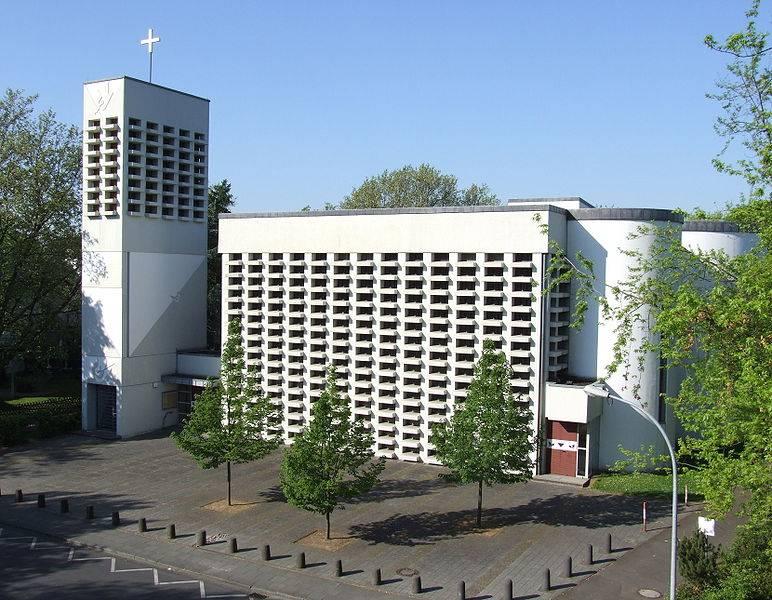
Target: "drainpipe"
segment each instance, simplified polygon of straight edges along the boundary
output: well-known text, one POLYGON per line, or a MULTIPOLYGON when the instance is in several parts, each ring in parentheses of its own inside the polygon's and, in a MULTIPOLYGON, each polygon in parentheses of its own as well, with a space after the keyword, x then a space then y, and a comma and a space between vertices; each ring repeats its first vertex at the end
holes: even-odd
POLYGON ((549 325, 549 315, 548 311, 549 299, 547 295, 542 293, 545 288, 546 278, 547 253, 542 253, 541 258, 541 271, 540 275, 541 281, 540 292, 541 334, 539 341, 541 345, 541 357, 538 378, 538 394, 539 400, 538 404, 537 425, 537 439, 539 443, 537 447, 537 474, 543 473, 544 469, 544 441, 541 435, 545 428, 544 409, 546 381, 546 371, 545 360, 548 365, 549 337, 550 328, 549 325))

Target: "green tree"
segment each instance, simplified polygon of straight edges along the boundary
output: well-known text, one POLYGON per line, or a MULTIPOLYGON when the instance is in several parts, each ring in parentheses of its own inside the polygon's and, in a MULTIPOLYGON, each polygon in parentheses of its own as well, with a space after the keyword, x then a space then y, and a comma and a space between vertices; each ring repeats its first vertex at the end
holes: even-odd
POLYGON ((465 189, 458 187, 458 181, 455 176, 442 173, 437 169, 427 164, 421 164, 418 168, 408 165, 393 171, 386 170, 379 175, 368 178, 345 198, 339 206, 343 209, 393 208, 410 207, 497 205, 499 201, 486 185, 473 185, 465 189))
POLYGON ((745 30, 729 35, 724 42, 718 42, 713 35, 706 36, 705 43, 709 49, 732 56, 731 61, 727 66, 728 77, 717 82, 718 91, 707 96, 719 103, 724 113, 716 119, 715 130, 725 143, 722 151, 713 161, 715 168, 720 172, 742 177, 748 183, 752 199, 770 199, 769 193, 772 182, 772 104, 772 78, 768 58, 768 32, 758 31, 756 26, 759 15, 760 0, 754 0, 746 14, 747 20, 745 30), (724 159, 723 155, 736 141, 744 148, 743 157, 733 162, 724 159))
POLYGON ((230 213, 235 203, 235 199, 231 189, 231 184, 226 178, 208 188, 208 232, 207 255, 207 343, 210 348, 219 348, 221 344, 221 301, 222 263, 218 250, 219 228, 219 220, 218 215, 222 213, 230 213))
POLYGON ((245 463, 261 459, 280 445, 281 441, 278 431, 280 416, 278 410, 269 399, 261 393, 255 374, 245 368, 244 351, 241 340, 241 324, 239 319, 232 319, 229 323, 227 341, 223 349, 220 382, 210 381, 197 399, 190 415, 179 432, 172 433, 172 437, 179 448, 190 454, 201 468, 210 469, 226 464, 227 502, 231 506, 231 463, 245 463))
POLYGON ((384 459, 373 461, 373 436, 364 423, 352 420, 349 400, 338 391, 334 366, 329 366, 326 385, 318 400, 313 404, 310 423, 295 439, 286 452, 281 467, 280 480, 283 493, 289 503, 302 509, 324 515, 326 520, 326 538, 330 540, 330 514, 347 500, 365 493, 375 485, 384 466, 384 459))
POLYGON ((477 482, 478 492, 476 524, 480 528, 482 520, 483 484, 490 486, 495 483, 513 483, 528 480, 532 475, 534 443, 531 425, 533 416, 527 403, 516 401, 511 393, 510 370, 503 352, 496 351, 493 340, 485 340, 482 355, 475 366, 474 376, 469 386, 465 402, 457 407, 449 422, 438 425, 433 430, 431 440, 436 449, 436 456, 451 472, 452 478, 464 484, 477 482))
POLYGON ((79 339, 80 320, 71 318, 80 314, 82 137, 77 127, 59 123, 51 110, 35 113, 36 96, 26 96, 20 91, 8 90, 0 100, 0 368, 15 357, 44 361, 57 354, 64 338, 79 339))

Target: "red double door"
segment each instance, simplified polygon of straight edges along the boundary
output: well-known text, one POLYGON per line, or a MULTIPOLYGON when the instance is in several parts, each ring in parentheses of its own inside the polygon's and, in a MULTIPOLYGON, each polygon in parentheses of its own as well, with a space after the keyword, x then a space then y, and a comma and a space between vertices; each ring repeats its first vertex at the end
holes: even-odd
POLYGON ((575 477, 577 474, 578 436, 577 423, 558 421, 548 421, 547 449, 548 473, 575 477))

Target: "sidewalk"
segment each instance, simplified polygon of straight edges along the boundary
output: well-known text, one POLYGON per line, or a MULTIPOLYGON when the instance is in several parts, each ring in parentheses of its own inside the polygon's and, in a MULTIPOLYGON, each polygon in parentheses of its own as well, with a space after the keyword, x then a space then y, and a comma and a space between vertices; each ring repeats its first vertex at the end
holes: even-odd
MULTIPOLYGON (((660 593, 662 599, 667 598, 668 592, 670 561, 670 527, 663 527, 657 535, 621 556, 615 563, 589 577, 576 587, 569 589, 559 596, 560 600, 641 600, 642 596, 638 590, 653 590, 660 593)), ((700 505, 679 508, 679 539, 689 536, 695 531, 700 510, 700 505)), ((730 516, 717 523, 717 536, 710 542, 727 547, 731 544, 738 521, 735 516, 730 516)))

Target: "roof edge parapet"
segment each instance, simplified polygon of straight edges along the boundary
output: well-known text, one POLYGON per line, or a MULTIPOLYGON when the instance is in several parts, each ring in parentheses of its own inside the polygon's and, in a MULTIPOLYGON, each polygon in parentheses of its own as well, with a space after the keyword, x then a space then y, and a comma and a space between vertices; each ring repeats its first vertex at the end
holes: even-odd
POLYGON ((741 232, 739 225, 733 222, 721 220, 689 220, 684 222, 683 231, 700 232, 729 233, 737 233, 741 232))
POLYGON ((167 91, 190 97, 207 102, 211 101, 207 98, 179 90, 165 86, 160 85, 129 76, 123 75, 124 76, 110 77, 93 80, 85 81, 83 85, 112 81, 123 79, 128 80, 167 91))
POLYGON ((650 222, 655 221, 664 222, 683 223, 683 216, 675 211, 667 209, 643 208, 583 208, 579 209, 568 209, 570 217, 576 220, 602 220, 633 221, 650 222))
POLYGON ((525 206, 507 205, 419 207, 358 209, 344 209, 305 211, 282 212, 242 213, 219 213, 219 219, 260 218, 307 217, 381 215, 414 214, 464 213, 497 212, 519 212, 550 211, 562 214, 568 214, 567 209, 545 204, 530 204, 525 206))

